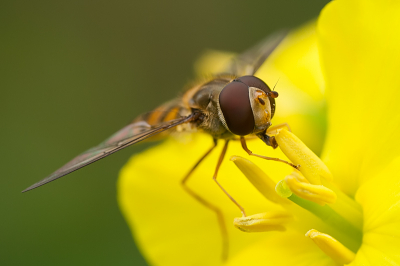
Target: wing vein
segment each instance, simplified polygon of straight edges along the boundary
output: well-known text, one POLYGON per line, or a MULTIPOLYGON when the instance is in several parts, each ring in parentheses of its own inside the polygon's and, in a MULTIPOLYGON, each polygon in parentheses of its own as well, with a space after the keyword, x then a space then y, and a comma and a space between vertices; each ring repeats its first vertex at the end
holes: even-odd
MULTIPOLYGON (((99 145, 79 155, 62 167, 47 177, 22 191, 22 192, 26 192, 46 184, 66 175, 95 162, 112 154, 131 145, 144 140, 150 137, 184 123, 190 122, 198 118, 200 114, 198 113, 192 113, 191 115, 173 120, 169 121, 168 124, 162 125, 159 126, 140 133, 129 136, 130 130, 134 129, 134 124, 129 125, 113 135, 118 134, 122 131, 122 133, 128 134, 128 136, 121 140, 108 143, 107 140, 99 145)), ((113 136, 109 139, 113 139, 113 136)))

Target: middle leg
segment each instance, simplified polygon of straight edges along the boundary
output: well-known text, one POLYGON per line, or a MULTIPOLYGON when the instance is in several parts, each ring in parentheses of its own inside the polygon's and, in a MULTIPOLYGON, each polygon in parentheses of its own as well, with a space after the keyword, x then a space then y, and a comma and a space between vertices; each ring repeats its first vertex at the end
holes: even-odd
POLYGON ((215 205, 202 197, 193 190, 187 185, 187 182, 195 170, 200 164, 212 151, 217 145, 217 141, 215 138, 213 141, 213 145, 197 162, 186 175, 181 181, 181 184, 186 192, 195 199, 207 208, 215 212, 218 222, 222 238, 222 262, 227 260, 229 248, 228 233, 225 223, 222 211, 215 205))
POLYGON ((227 192, 221 185, 217 180, 217 176, 218 172, 226 153, 229 141, 230 140, 226 140, 226 141, 220 156, 214 173, 213 179, 221 189, 229 198, 240 210, 244 218, 246 215, 244 208, 227 192))

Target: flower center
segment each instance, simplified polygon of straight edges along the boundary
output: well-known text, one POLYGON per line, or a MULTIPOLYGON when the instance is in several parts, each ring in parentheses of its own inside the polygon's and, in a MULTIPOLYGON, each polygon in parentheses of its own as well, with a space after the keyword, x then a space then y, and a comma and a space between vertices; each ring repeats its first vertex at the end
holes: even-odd
POLYGON ((247 217, 236 218, 234 222, 235 226, 244 232, 275 231, 282 231, 282 227, 293 228, 305 234, 312 239, 317 246, 338 263, 351 263, 362 242, 362 229, 363 223, 361 206, 332 183, 333 177, 326 165, 302 142, 292 133, 286 130, 280 130, 275 138, 284 154, 295 164, 300 166, 299 171, 295 170, 285 178, 276 184, 252 162, 234 155, 231 159, 259 191, 269 200, 282 206, 286 212, 278 211, 272 211, 247 217))

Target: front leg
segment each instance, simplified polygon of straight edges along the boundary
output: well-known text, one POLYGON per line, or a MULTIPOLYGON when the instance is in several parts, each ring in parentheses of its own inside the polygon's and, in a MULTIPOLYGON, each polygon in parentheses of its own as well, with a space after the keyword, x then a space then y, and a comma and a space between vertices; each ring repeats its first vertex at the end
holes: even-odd
MULTIPOLYGON (((244 137, 241 137, 241 141, 242 147, 250 156, 255 156, 264 159, 268 160, 272 160, 282 162, 287 164, 298 170, 300 166, 301 165, 297 165, 297 166, 289 162, 278 158, 268 157, 256 154, 255 154, 247 148, 246 142, 244 137)), ((267 137, 271 138, 270 136, 266 135, 264 136, 269 136, 267 137)), ((274 140, 276 142, 274 137, 273 141, 274 140)))
MULTIPOLYGON (((257 134, 258 137, 265 143, 269 146, 270 146, 274 149, 276 149, 278 147, 278 143, 276 141, 274 136, 270 136, 265 133, 261 134, 257 134)), ((242 148, 243 146, 243 141, 242 143, 242 148)))
POLYGON ((276 135, 279 131, 281 128, 285 128, 286 127, 291 133, 291 129, 288 123, 283 123, 271 127, 266 130, 265 132, 258 134, 257 135, 263 142, 275 149, 278 147, 278 144, 275 139, 274 135, 276 135))

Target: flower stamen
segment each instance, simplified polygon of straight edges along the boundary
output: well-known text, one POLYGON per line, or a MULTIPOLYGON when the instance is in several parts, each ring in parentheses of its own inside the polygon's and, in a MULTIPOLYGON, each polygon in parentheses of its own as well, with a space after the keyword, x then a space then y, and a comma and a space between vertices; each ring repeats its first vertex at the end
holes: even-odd
POLYGON ((310 184, 307 179, 303 177, 299 171, 293 171, 293 173, 289 175, 285 178, 285 182, 293 193, 302 198, 308 200, 312 201, 322 206, 328 203, 330 204, 335 202, 337 197, 333 191, 326 187, 322 185, 316 185, 310 184))
POLYGON ((332 181, 333 178, 331 173, 327 167, 315 153, 314 153, 299 139, 292 133, 285 129, 281 129, 275 137, 275 138, 280 148, 283 152, 290 160, 293 164, 297 165, 301 165, 299 170, 307 179, 311 184, 320 185, 322 184, 321 177, 328 181, 332 181))
POLYGON ((307 237, 311 238, 318 247, 326 254, 338 263, 343 264, 348 264, 355 259, 355 253, 350 250, 334 238, 329 235, 320 232, 314 229, 310 229, 306 234, 307 237))
POLYGON ((239 156, 233 156, 229 159, 235 163, 235 164, 242 172, 252 184, 254 186, 261 192, 264 197, 273 202, 279 204, 289 204, 290 202, 278 195, 275 190, 276 183, 270 178, 258 167, 250 161, 239 156))
POLYGON ((289 213, 284 211, 272 211, 270 212, 262 213, 249 216, 245 217, 235 218, 234 221, 234 226, 240 230, 244 232, 255 232, 278 231, 285 231, 286 229, 285 224, 293 220, 293 216, 289 213))
MULTIPOLYGON (((320 158, 316 155, 295 135, 285 129, 281 129, 275 137, 275 138, 284 154, 295 164, 300 164, 301 166, 299 170, 310 183, 314 185, 324 185, 322 186, 313 186, 299 183, 291 177, 287 177, 286 181, 291 187, 292 192, 301 198, 313 201, 321 205, 328 203, 332 209, 358 229, 362 229, 362 213, 360 205, 339 189, 332 183, 333 177, 330 171, 320 158), (318 196, 314 197, 312 191, 313 191, 322 198, 318 199, 318 196), (301 191, 304 189, 309 191, 301 191)), ((304 178, 299 179, 301 175, 297 175, 297 179, 304 183, 304 178)))
POLYGON ((291 201, 306 210, 312 213, 326 224, 330 226, 331 229, 335 230, 335 236, 341 241, 350 249, 354 251, 357 251, 361 243, 362 235, 360 229, 356 227, 343 217, 327 205, 321 206, 311 201, 302 198, 293 193, 291 194, 287 191, 291 189, 289 188, 284 180, 282 180, 276 185, 276 190, 278 194, 286 197, 291 201))
POLYGON ((276 138, 281 149, 293 163, 301 165, 300 170, 295 170, 283 180, 277 183, 273 192, 274 182, 259 168, 254 164, 248 160, 237 156, 231 158, 254 186, 268 199, 273 202, 280 204, 288 212, 293 215, 295 222, 287 225, 294 229, 305 232, 311 227, 318 228, 333 236, 352 252, 356 252, 360 247, 362 239, 362 214, 360 209, 358 208, 359 204, 345 194, 332 183, 332 175, 326 165, 299 139, 292 133, 284 129, 277 133, 276 138), (307 220, 307 225, 298 221, 307 220))

